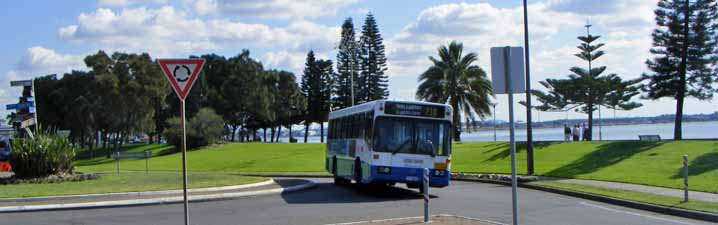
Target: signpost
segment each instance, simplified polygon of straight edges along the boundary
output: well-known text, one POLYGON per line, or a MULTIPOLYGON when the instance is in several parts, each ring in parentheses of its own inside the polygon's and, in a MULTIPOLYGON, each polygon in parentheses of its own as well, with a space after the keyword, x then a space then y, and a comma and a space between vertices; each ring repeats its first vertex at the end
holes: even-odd
POLYGON ((186 97, 197 78, 201 70, 205 60, 201 58, 194 58, 192 59, 159 59, 158 61, 162 70, 166 76, 170 83, 172 88, 179 98, 181 107, 181 124, 183 137, 181 146, 182 158, 183 193, 184 205, 184 219, 185 225, 189 225, 187 188, 186 159, 186 134, 185 103, 186 97))
POLYGON ((523 51, 522 47, 495 47, 491 48, 491 57, 492 85, 493 89, 496 94, 508 94, 509 119, 510 127, 510 142, 511 164, 512 201, 512 205, 513 225, 518 225, 518 210, 517 189, 516 166, 515 128, 513 102, 513 93, 521 93, 525 91, 525 81, 523 51))

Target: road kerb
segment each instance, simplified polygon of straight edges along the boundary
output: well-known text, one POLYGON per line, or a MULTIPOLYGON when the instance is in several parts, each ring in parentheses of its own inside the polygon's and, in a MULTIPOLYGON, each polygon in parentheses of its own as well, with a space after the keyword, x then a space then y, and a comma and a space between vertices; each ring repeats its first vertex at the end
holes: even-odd
MULTIPOLYGON (((113 197, 144 196, 159 195, 178 194, 182 193, 182 190, 167 190, 165 191, 130 192, 105 193, 97 194, 74 195, 52 196, 33 197, 23 198, 4 198, 0 199, 0 202, 6 203, 9 202, 25 202, 48 201, 58 200, 77 199, 83 199, 102 198, 113 197)), ((218 191, 240 189, 270 185, 275 183, 274 179, 270 179, 266 181, 248 184, 228 186, 218 187, 203 188, 189 189, 188 192, 190 193, 203 192, 218 191)))
MULTIPOLYGON (((153 198, 145 199, 122 200, 116 201, 108 201, 77 203, 59 204, 37 205, 11 206, 0 207, 0 213, 22 212, 41 211, 78 209, 99 208, 132 206, 153 205, 179 203, 183 202, 183 196, 178 196, 176 197, 153 198)), ((306 183, 294 186, 264 190, 241 192, 234 192, 217 194, 189 196, 189 202, 201 202, 230 199, 253 196, 286 193, 308 189, 317 186, 314 182, 306 179, 306 183)))

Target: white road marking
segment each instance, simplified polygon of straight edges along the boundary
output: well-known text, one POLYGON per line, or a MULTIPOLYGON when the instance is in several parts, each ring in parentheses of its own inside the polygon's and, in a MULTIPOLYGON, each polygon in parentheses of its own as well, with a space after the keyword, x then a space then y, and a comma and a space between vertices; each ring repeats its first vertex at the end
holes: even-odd
POLYGON ((625 211, 615 209, 607 207, 592 204, 584 202, 580 202, 580 204, 587 206, 593 207, 606 210, 609 211, 631 215, 658 220, 688 225, 694 225, 696 224, 686 222, 668 219, 664 218, 636 213, 625 211))

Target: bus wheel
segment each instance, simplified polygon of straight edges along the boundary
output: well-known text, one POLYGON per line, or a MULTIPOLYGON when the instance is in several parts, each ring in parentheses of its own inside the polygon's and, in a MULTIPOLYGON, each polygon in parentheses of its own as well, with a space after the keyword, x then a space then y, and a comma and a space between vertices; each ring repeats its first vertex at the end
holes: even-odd
POLYGON ((361 162, 359 158, 358 157, 355 161, 354 172, 354 180, 355 180, 357 184, 362 184, 362 177, 361 162))

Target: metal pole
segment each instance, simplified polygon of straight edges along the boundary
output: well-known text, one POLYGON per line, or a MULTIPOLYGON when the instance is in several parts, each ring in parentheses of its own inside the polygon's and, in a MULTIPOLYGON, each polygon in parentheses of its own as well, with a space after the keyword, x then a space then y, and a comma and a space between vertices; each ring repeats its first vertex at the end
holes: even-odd
POLYGON ((429 191, 429 170, 428 168, 424 168, 423 173, 423 182, 424 202, 424 223, 429 223, 429 219, 430 215, 429 210, 429 202, 430 198, 429 191))
POLYGON ((494 142, 498 141, 497 140, 496 125, 496 115, 495 110, 497 103, 493 103, 495 104, 492 104, 493 108, 493 120, 494 136, 494 142))
POLYGON ((120 153, 118 152, 116 152, 116 162, 117 174, 121 173, 120 172, 120 153))
POLYGON ((149 170, 148 164, 149 158, 150 155, 148 150, 145 150, 146 167, 146 174, 148 174, 149 170))
POLYGON ((187 192, 187 183, 186 156, 186 143, 185 108, 185 101, 180 99, 181 103, 181 118, 182 118, 181 122, 183 137, 181 148, 182 154, 182 166, 183 188, 183 193, 184 213, 184 224, 189 225, 188 203, 187 192))
POLYGON ((530 63, 529 41, 527 7, 527 0, 523 0, 524 26, 524 39, 525 61, 525 72, 526 95, 527 125, 526 129, 527 135, 527 175, 534 175, 534 153, 532 132, 531 103, 530 63))
POLYGON ((32 94, 34 105, 35 111, 34 116, 36 127, 36 133, 38 128, 40 127, 39 116, 38 118, 39 111, 37 93, 35 89, 35 83, 34 85, 35 78, 33 78, 32 80, 31 78, 32 90, 32 94))
POLYGON ((517 188, 516 170, 515 143, 514 123, 513 94, 513 90, 511 89, 510 68, 509 64, 510 54, 510 47, 506 46, 504 52, 504 61, 505 80, 506 90, 508 94, 509 114, 510 130, 510 142, 511 164, 511 169, 512 199, 512 207, 513 225, 518 225, 517 188))
POLYGON ((683 155, 683 202, 688 202, 688 155, 686 154, 687 155, 683 155))

